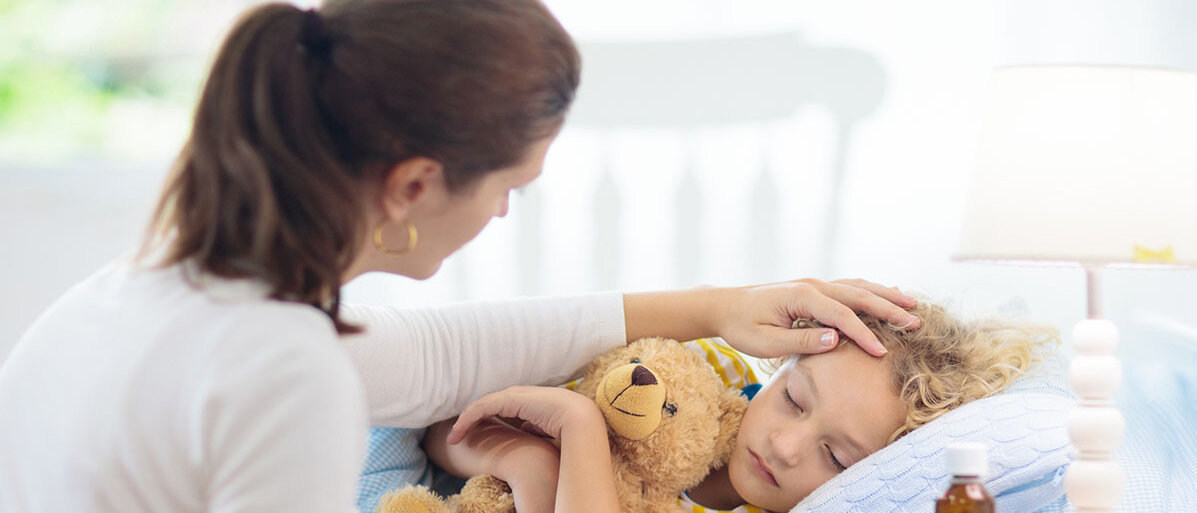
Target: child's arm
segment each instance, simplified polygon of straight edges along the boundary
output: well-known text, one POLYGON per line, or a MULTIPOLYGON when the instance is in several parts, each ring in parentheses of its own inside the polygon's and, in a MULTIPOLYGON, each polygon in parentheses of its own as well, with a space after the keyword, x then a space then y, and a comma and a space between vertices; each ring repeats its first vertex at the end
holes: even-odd
POLYGON ((511 487, 517 511, 533 513, 553 513, 559 469, 559 450, 545 439, 527 433, 495 419, 485 419, 468 432, 462 442, 450 446, 446 439, 456 418, 431 425, 425 434, 424 446, 430 460, 454 476, 467 478, 482 474, 489 474, 505 481, 511 487))
POLYGON ((591 399, 566 389, 551 387, 512 387, 502 391, 484 396, 465 409, 447 438, 449 444, 460 444, 481 420, 494 416, 523 419, 560 442, 560 466, 554 511, 558 513, 619 511, 606 424, 597 406, 591 399))

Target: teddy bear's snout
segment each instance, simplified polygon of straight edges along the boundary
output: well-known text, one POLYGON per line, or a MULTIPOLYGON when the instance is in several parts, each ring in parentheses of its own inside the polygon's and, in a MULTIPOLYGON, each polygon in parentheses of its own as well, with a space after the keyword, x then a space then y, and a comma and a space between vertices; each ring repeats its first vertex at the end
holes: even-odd
POLYGON ((603 376, 596 391, 596 401, 610 428, 619 436, 632 440, 640 440, 650 435, 660 425, 666 392, 662 383, 651 369, 643 365, 632 363, 615 368, 603 376))

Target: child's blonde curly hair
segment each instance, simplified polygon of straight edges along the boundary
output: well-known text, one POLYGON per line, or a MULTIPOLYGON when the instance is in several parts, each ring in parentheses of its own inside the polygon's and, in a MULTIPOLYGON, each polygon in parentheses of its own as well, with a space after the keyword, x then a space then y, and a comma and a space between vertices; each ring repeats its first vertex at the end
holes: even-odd
MULTIPOLYGON (((1033 364, 1042 358, 1059 343, 1058 331, 1051 327, 999 319, 985 319, 967 322, 959 320, 940 306, 923 301, 911 311, 922 321, 918 328, 910 329, 861 313, 860 318, 876 335, 889 352, 885 357, 894 373, 894 385, 907 409, 906 421, 888 438, 888 444, 949 411, 971 401, 994 395, 1004 390, 1017 378, 1026 374, 1033 364)), ((816 321, 798 320, 794 327, 823 327, 816 321)), ((841 331, 839 344, 852 343, 841 331)))

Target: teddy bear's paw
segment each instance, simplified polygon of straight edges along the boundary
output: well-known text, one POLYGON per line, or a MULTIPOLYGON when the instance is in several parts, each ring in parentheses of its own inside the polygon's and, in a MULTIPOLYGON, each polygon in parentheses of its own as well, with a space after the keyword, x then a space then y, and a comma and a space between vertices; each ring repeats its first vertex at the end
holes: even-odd
POLYGON ((387 493, 381 498, 377 509, 377 513, 451 513, 451 510, 447 507, 442 499, 425 487, 412 485, 387 493))
POLYGON ((510 488, 506 482, 489 475, 479 475, 468 480, 464 486, 460 494, 452 498, 454 509, 460 513, 515 513, 514 499, 510 488))

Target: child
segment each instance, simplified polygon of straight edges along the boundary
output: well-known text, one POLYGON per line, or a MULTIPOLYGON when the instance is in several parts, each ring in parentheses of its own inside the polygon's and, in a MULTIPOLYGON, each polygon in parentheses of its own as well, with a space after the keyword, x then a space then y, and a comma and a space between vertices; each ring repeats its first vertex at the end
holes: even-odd
MULTIPOLYGON (((721 511, 787 511, 831 477, 914 429, 967 402, 1000 393, 1036 361, 1036 347, 1058 339, 1052 329, 1000 321, 961 322, 940 307, 923 302, 914 311, 923 322, 917 329, 906 329, 866 315, 862 319, 890 351, 884 358, 873 358, 853 344, 844 344, 824 354, 788 356, 749 404, 730 461, 678 499, 683 505, 721 511)), ((430 429, 425 441, 430 458, 448 471, 462 476, 488 472, 510 482, 520 511, 552 511, 556 494, 588 492, 556 487, 556 480, 530 475, 529 469, 550 469, 559 452, 549 443, 492 420, 478 421, 488 415, 516 416, 553 435, 567 429, 572 409, 585 409, 586 397, 557 390, 520 387, 486 397, 466 410, 451 431, 447 421, 430 429), (538 399, 552 405, 548 408, 534 404, 538 399), (558 417, 545 412, 566 412, 558 417)), ((696 340, 710 350, 725 356, 728 350, 696 340)), ((754 381, 750 371, 743 374, 746 382, 754 381)), ((562 448, 560 458, 570 457, 562 448)))

